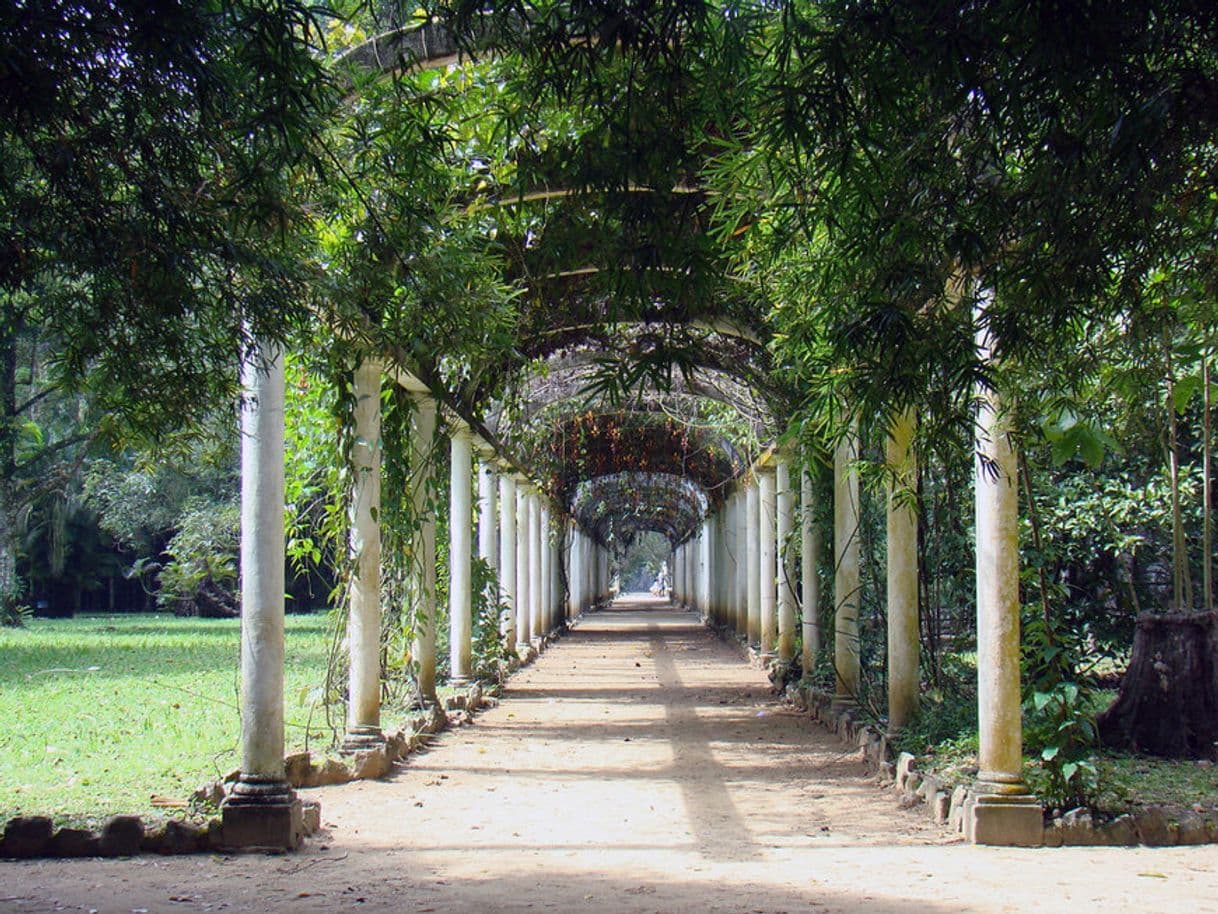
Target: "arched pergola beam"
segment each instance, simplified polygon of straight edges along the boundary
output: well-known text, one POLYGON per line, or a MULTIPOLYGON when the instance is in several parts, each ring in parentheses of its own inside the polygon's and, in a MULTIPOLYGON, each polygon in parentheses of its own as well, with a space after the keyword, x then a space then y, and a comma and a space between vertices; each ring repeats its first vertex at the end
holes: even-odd
MULTIPOLYGON (((336 62, 340 69, 387 73, 403 70, 436 69, 459 61, 470 56, 468 46, 463 48, 448 28, 441 23, 429 21, 424 23, 415 23, 385 31, 341 53, 336 62)), ((492 49, 489 44, 486 49, 489 53, 492 49)))
POLYGON ((592 477, 581 482, 571 497, 570 512, 579 524, 602 545, 610 547, 616 539, 624 537, 628 539, 642 529, 660 532, 676 546, 691 535, 708 511, 710 502, 704 490, 690 478, 670 473, 625 471, 592 477))
MULTIPOLYGON (((776 432, 779 422, 769 399, 755 393, 760 367, 741 370, 747 362, 734 351, 718 353, 705 346, 697 351, 698 361, 689 372, 675 372, 670 387, 643 389, 632 403, 653 404, 679 404, 683 401, 712 400, 729 405, 748 423, 757 437, 764 439, 776 432)), ((566 404, 571 413, 601 406, 601 401, 580 396, 599 369, 606 355, 604 350, 590 346, 552 354, 519 383, 511 414, 516 428, 523 428, 556 404, 566 404)), ((487 411, 487 424, 501 435, 510 433, 504 423, 506 403, 500 402, 487 411)))
MULTIPOLYGON (((773 415, 767 404, 752 393, 749 379, 723 370, 717 365, 700 364, 692 366, 688 375, 677 371, 669 388, 640 390, 636 402, 646 402, 683 397, 715 400, 731 406, 744 414, 761 415, 772 422, 773 415)), ((580 354, 583 358, 548 359, 546 369, 523 382, 519 397, 518 414, 520 420, 527 423, 534 415, 559 401, 570 401, 600 367, 591 359, 598 352, 589 350, 580 354)), ((571 409, 583 409, 593 404, 582 401, 571 409)))

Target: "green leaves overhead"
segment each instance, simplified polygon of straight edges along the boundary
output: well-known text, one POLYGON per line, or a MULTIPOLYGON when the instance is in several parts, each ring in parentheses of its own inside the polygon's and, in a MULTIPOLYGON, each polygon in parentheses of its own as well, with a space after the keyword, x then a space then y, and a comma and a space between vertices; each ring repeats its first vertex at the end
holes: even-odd
POLYGON ((76 387, 94 375, 93 395, 141 433, 155 436, 203 414, 236 391, 235 355, 243 350, 247 331, 278 340, 310 302, 310 275, 300 233, 301 192, 313 166, 310 139, 331 104, 327 76, 315 49, 320 36, 319 9, 296 2, 193 4, 83 0, 71 3, 15 5, 0 13, 0 256, 0 301, 6 326, 37 325, 55 340, 61 377, 76 387))

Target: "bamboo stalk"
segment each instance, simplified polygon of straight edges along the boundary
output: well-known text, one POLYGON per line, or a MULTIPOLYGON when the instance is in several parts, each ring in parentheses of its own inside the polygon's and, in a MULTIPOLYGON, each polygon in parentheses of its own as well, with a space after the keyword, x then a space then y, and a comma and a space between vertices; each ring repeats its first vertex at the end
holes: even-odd
POLYGON ((1203 528, 1202 532, 1203 544, 1202 567, 1204 607, 1206 611, 1214 611, 1212 572, 1213 559, 1212 538, 1212 457, 1211 396, 1209 370, 1209 355, 1208 350, 1202 357, 1203 433, 1202 438, 1203 460, 1203 528))

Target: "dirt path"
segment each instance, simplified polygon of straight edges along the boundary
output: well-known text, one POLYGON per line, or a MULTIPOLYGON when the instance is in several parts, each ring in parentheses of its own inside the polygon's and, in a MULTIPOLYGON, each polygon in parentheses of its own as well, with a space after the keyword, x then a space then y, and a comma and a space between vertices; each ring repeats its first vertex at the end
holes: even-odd
POLYGON ((1218 912, 1218 852, 1215 848, 1003 850, 964 846, 928 823, 924 813, 898 810, 894 795, 870 784, 858 758, 806 720, 773 702, 763 676, 687 616, 636 603, 591 616, 512 681, 500 706, 479 716, 475 725, 446 735, 391 779, 320 790, 326 834, 297 855, 0 863, 0 911, 415 911, 794 912, 954 912, 993 911, 1218 912))

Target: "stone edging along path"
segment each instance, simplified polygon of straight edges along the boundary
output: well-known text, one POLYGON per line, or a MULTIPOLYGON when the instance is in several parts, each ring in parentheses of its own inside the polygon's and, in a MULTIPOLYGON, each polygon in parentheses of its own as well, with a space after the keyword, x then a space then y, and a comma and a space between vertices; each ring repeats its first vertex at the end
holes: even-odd
MULTIPOLYGON (((72 827, 56 828, 50 816, 16 816, 7 822, 0 837, 0 858, 132 856, 140 853, 175 854, 208 853, 226 850, 220 818, 213 816, 200 821, 178 819, 148 820, 136 815, 114 815, 96 830, 72 827)), ((497 705, 499 687, 474 683, 465 691, 447 699, 447 711, 437 706, 410 719, 405 725, 387 733, 385 746, 354 753, 348 760, 326 757, 320 765, 314 762, 309 751, 296 751, 285 756, 286 778, 294 789, 318 787, 387 776, 395 763, 428 744, 432 736, 450 727, 470 723, 476 711, 497 705)), ((239 775, 236 770, 223 779, 205 785, 194 792, 194 800, 218 807, 239 775)), ((311 836, 320 830, 320 801, 302 799, 302 835, 311 836)), ((505 666, 504 673, 511 673, 521 665, 515 659, 505 666)))
MULTIPOLYGON (((899 791, 901 805, 909 807, 924 803, 934 821, 962 833, 964 825, 964 811, 971 798, 969 788, 962 786, 952 788, 933 773, 918 772, 914 756, 904 752, 894 759, 886 738, 872 726, 859 722, 852 710, 834 710, 831 697, 804 686, 788 685, 784 695, 786 700, 850 744, 860 748, 869 767, 883 782, 899 791)), ((1179 846, 1218 843, 1218 807, 1203 812, 1170 809, 1162 806, 1149 806, 1105 820, 1082 808, 1071 810, 1045 823, 1044 846, 1179 846)))

